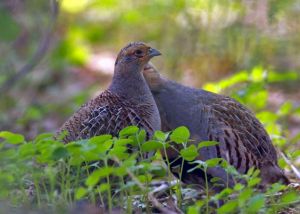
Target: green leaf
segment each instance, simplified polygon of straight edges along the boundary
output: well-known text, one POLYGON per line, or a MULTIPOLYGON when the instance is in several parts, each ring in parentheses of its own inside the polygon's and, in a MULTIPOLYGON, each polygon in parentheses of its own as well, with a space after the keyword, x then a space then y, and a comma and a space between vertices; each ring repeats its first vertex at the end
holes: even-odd
POLYGON ((209 159, 205 161, 207 165, 207 167, 215 167, 221 164, 223 160, 223 158, 211 158, 213 159, 209 159))
POLYGON ((109 134, 105 135, 95 136, 89 139, 88 142, 95 144, 100 144, 100 145, 106 141, 112 139, 112 135, 107 135, 109 134))
POLYGON ((92 187, 96 185, 100 179, 99 173, 100 174, 98 171, 94 171, 91 175, 89 175, 85 182, 85 183, 88 187, 92 187))
POLYGON ((297 72, 281 72, 283 73, 275 72, 269 72, 268 77, 269 78, 267 78, 269 82, 280 82, 287 81, 296 80, 300 77, 299 76, 297 72))
POLYGON ((265 111, 261 112, 256 115, 259 120, 263 123, 274 123, 278 120, 279 116, 276 114, 268 111, 265 111))
POLYGON ((75 197, 75 199, 78 200, 83 198, 87 193, 88 192, 86 188, 80 187, 76 190, 75 197))
POLYGON ((279 183, 275 183, 270 186, 272 187, 268 189, 266 193, 266 194, 273 195, 278 192, 283 190, 287 187, 286 186, 279 183))
POLYGON ((217 209, 217 213, 220 214, 231 213, 235 213, 237 210, 238 206, 238 202, 235 200, 231 200, 233 201, 229 201, 219 208, 217 209))
POLYGON ((190 206, 189 205, 188 210, 187 214, 199 214, 199 210, 198 206, 194 205, 195 206, 190 206))
POLYGON ((82 11, 86 9, 85 8, 89 5, 90 1, 86 0, 75 1, 71 0, 64 0, 61 2, 61 6, 62 10, 63 10, 70 13, 77 13, 82 11))
MULTIPOLYGON (((300 157, 300 150, 297 150, 293 152, 292 151, 291 156, 292 158, 296 158, 300 157)), ((299 134, 300 134, 300 133, 299 132, 299 134)))
POLYGON ((260 66, 256 66, 258 67, 253 68, 251 72, 251 78, 253 82, 259 82, 265 79, 267 75, 265 74, 267 74, 265 70, 260 66))
POLYGON ((121 159, 126 159, 128 156, 128 152, 127 154, 128 148, 125 146, 115 146, 117 147, 113 147, 109 152, 110 157, 111 156, 115 156, 121 159))
POLYGON ((255 170, 255 167, 251 167, 247 172, 247 174, 248 176, 252 176, 255 170))
POLYGON ((5 131, 1 131, 0 134, 0 138, 4 138, 8 143, 13 144, 18 144, 23 143, 25 139, 24 140, 24 136, 20 134, 16 134, 11 132, 5 131))
POLYGON ((88 187, 92 187, 96 185, 99 181, 100 179, 110 175, 113 172, 114 168, 110 167, 104 167, 94 171, 87 179, 85 183, 88 187))
POLYGON ((72 142, 67 144, 66 143, 65 147, 71 155, 71 156, 80 155, 82 151, 81 150, 82 145, 77 143, 78 142, 72 142))
POLYGON ((290 191, 292 192, 289 192, 285 194, 281 197, 281 203, 295 203, 293 202, 298 201, 299 203, 300 194, 294 191, 290 191))
POLYGON ((243 184, 239 183, 238 183, 234 186, 234 190, 238 191, 242 190, 245 186, 243 184))
POLYGON ((292 103, 290 102, 286 102, 282 105, 281 106, 279 110, 278 109, 278 114, 282 116, 286 116, 286 115, 290 114, 293 107, 292 103))
POLYGON ((2 29, 6 29, 4 30, 2 30, 0 36, 0 40, 5 41, 14 41, 17 37, 20 31, 20 29, 19 25, 13 18, 12 13, 11 15, 8 11, 10 10, 5 10, 5 7, 1 7, 0 10, 0 25, 2 29))
POLYGON ((226 79, 224 79, 217 83, 211 83, 205 84, 203 88, 206 90, 213 92, 218 93, 224 89, 228 88, 237 84, 243 82, 247 81, 249 79, 249 75, 247 71, 241 71, 226 79))
POLYGON ((219 142, 213 141, 203 141, 198 144, 198 149, 205 147, 207 147, 214 146, 219 144, 219 142))
POLYGON ((215 183, 223 179, 219 178, 220 177, 214 177, 210 179, 211 184, 212 183, 215 183))
POLYGON ((70 154, 69 154, 68 150, 64 147, 59 147, 55 149, 54 150, 52 153, 52 159, 54 160, 58 160, 64 158, 69 157, 70 154))
POLYGON ((230 188, 226 188, 224 189, 214 197, 217 199, 217 200, 226 198, 226 200, 231 193, 232 195, 233 190, 230 188))
POLYGON ((248 181, 248 186, 251 187, 252 187, 260 183, 261 179, 262 178, 256 177, 252 178, 248 181))
POLYGON ((173 131, 172 132, 170 136, 171 141, 175 141, 173 142, 180 144, 187 142, 188 142, 190 136, 190 132, 189 131, 186 127, 182 126, 177 128, 173 131))
POLYGON ((253 189, 251 188, 247 188, 243 190, 238 197, 240 204, 244 204, 252 195, 253 193, 253 189))
POLYGON ((119 136, 122 137, 130 136, 136 134, 139 130, 140 129, 136 126, 129 126, 123 129, 119 132, 119 136))
POLYGON ((114 175, 121 177, 124 177, 127 173, 127 167, 123 165, 117 168, 115 168, 114 175))
POLYGON ((115 139, 114 146, 126 146, 132 143, 134 141, 131 139, 117 139, 116 141, 115 139))
POLYGON ((26 143, 28 144, 24 144, 19 147, 19 153, 20 157, 31 158, 33 157, 36 151, 36 149, 35 145, 31 143, 26 143))
POLYGON ((150 169, 151 173, 153 176, 158 177, 165 178, 167 172, 163 166, 159 165, 152 165, 151 163, 150 169))
POLYGON ((98 190, 102 193, 102 192, 107 191, 111 190, 110 189, 110 184, 106 183, 104 183, 100 185, 97 189, 98 190))
POLYGON ((154 139, 158 140, 162 142, 165 142, 167 139, 169 135, 169 133, 165 133, 161 131, 155 131, 154 135, 154 139))
POLYGON ((146 132, 143 128, 141 131, 140 129, 139 135, 138 133, 137 139, 139 143, 142 143, 146 141, 146 132))
POLYGON ((39 135, 35 137, 34 142, 38 142, 37 143, 44 140, 54 140, 53 135, 53 133, 41 133, 43 134, 39 134, 39 135))
POLYGON ((199 155, 198 152, 198 151, 195 145, 191 145, 188 147, 180 150, 180 154, 184 159, 188 161, 192 161, 199 155))
POLYGON ((262 207, 263 209, 263 207, 265 203, 265 196, 263 194, 259 194, 257 195, 256 195, 251 198, 250 199, 247 204, 246 213, 257 213, 262 207))
POLYGON ((97 144, 95 149, 91 150, 91 151, 99 154, 101 153, 105 153, 112 148, 113 142, 113 140, 108 140, 100 144, 97 144))
POLYGON ((142 147, 142 151, 147 152, 156 150, 161 149, 163 148, 163 144, 161 142, 153 140, 151 140, 146 142, 142 145, 141 149, 142 147))

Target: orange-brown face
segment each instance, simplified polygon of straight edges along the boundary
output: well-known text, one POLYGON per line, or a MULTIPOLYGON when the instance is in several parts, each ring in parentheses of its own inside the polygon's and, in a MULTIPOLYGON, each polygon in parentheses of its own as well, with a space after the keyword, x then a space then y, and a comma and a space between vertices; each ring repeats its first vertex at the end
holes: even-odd
POLYGON ((137 63, 140 65, 145 65, 152 57, 156 56, 161 55, 161 53, 155 49, 152 48, 141 42, 135 42, 129 44, 121 50, 117 58, 116 63, 116 64, 121 63, 125 64, 132 63, 137 63))

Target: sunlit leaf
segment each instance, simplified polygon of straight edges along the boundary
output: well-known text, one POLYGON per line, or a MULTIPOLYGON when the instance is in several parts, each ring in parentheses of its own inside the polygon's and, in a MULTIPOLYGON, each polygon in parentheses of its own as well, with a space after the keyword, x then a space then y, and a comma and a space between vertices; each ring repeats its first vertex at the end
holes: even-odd
POLYGON ((251 188, 245 188, 247 189, 243 189, 243 190, 238 197, 240 204, 244 204, 252 195, 253 193, 253 189, 251 188))
POLYGON ((145 130, 144 129, 140 130, 140 131, 137 137, 138 142, 141 143, 145 142, 146 138, 146 134, 147 135, 145 130))
POLYGON ((217 209, 217 213, 220 214, 231 213, 235 213, 236 209, 237 211, 238 206, 238 202, 236 200, 233 200, 226 202, 224 205, 217 209))
POLYGON ((91 1, 89 0, 82 0, 78 1, 70 0, 65 0, 61 1, 61 6, 62 10, 64 10, 71 13, 75 13, 83 11, 88 5, 91 1))
POLYGON ((155 131, 154 136, 155 139, 160 141, 165 142, 167 139, 169 135, 169 133, 165 133, 161 131, 155 131))
POLYGON ((234 186, 234 190, 238 191, 242 190, 245 186, 243 184, 239 183, 238 183, 234 186))
POLYGON ((111 156, 115 156, 119 158, 126 159, 127 156, 128 158, 128 154, 127 152, 128 148, 125 146, 115 146, 117 147, 113 147, 109 152, 110 157, 111 156))
POLYGON ((87 186, 92 187, 96 185, 99 181, 101 178, 105 178, 105 177, 110 175, 113 171, 114 169, 111 167, 103 167, 99 169, 94 171, 90 176, 89 175, 85 183, 87 186))
POLYGON ((1 131, 0 134, 0 138, 1 138, 5 139, 8 143, 13 144, 19 144, 24 142, 24 140, 25 140, 23 135, 17 134, 11 132, 5 131, 1 131))
POLYGON ((75 199, 79 200, 80 199, 84 197, 87 193, 88 192, 86 188, 80 187, 76 190, 75 195, 75 199))
POLYGON ((129 126, 123 129, 119 132, 119 136, 122 137, 129 136, 137 133, 139 129, 137 126, 129 126))
POLYGON ((190 136, 190 132, 189 131, 186 127, 182 126, 177 128, 173 131, 172 132, 170 136, 170 140, 177 143, 181 144, 182 143, 188 142, 190 136))
POLYGON ((223 160, 222 158, 211 158, 213 159, 209 159, 205 161, 208 167, 214 167, 218 165, 220 165, 223 160))
POLYGON ((39 135, 35 137, 34 141, 37 142, 45 140, 53 140, 53 133, 41 133, 43 134, 39 134, 39 135))
POLYGON ((266 79, 267 74, 266 76, 266 71, 260 66, 253 68, 251 72, 251 77, 252 81, 257 82, 262 81, 265 77, 266 79))
POLYGON ((275 72, 269 72, 268 77, 269 78, 267 78, 269 82, 278 82, 287 81, 296 80, 300 77, 299 76, 297 72, 281 72, 283 73, 275 72))
POLYGON ((281 203, 295 203, 296 201, 299 202, 300 194, 294 191, 290 191, 292 192, 285 193, 281 198, 281 203))
POLYGON ((263 194, 259 194, 257 195, 256 195, 251 198, 250 199, 247 204, 246 213, 257 213, 262 207, 263 209, 263 207, 265 203, 265 196, 263 194))
POLYGON ((145 142, 142 146, 142 151, 147 152, 156 150, 161 149, 163 148, 163 144, 161 142, 153 140, 152 140, 145 142))
POLYGON ((102 135, 98 136, 95 136, 89 139, 88 142, 99 144, 101 144, 106 141, 111 139, 113 137, 110 135, 102 135))
POLYGON ((282 105, 281 106, 279 110, 278 109, 278 114, 282 116, 284 116, 290 114, 293 106, 291 102, 286 102, 282 105))
POLYGON ((104 183, 100 185, 97 189, 98 190, 101 192, 108 191, 110 190, 110 184, 106 183, 104 183))
POLYGON ((227 187, 228 188, 225 188, 219 193, 215 195, 215 197, 217 200, 225 198, 229 198, 227 197, 234 191, 232 189, 227 187))
POLYGON ((276 183, 272 184, 270 188, 269 187, 266 193, 272 195, 276 193, 285 189, 286 187, 286 186, 279 183, 276 183))
POLYGON ((132 140, 130 139, 117 139, 116 141, 115 139, 114 146, 125 146, 132 143, 132 140))
POLYGON ((188 207, 188 209, 187 214, 199 214, 199 210, 198 206, 195 205, 193 206, 188 207))
POLYGON ((253 177, 255 178, 251 178, 248 182, 248 186, 251 187, 252 187, 260 183, 261 179, 257 177, 253 177))
POLYGON ((274 113, 268 111, 264 111, 262 112, 261 112, 257 114, 256 115, 259 120, 264 123, 275 123, 278 119, 278 115, 274 113))
POLYGON ((20 157, 31 158, 32 158, 36 151, 36 148, 34 144, 32 143, 26 143, 28 144, 24 144, 19 147, 19 153, 20 157))
POLYGON ((198 144, 198 149, 205 147, 207 147, 214 146, 219 144, 219 142, 213 141, 203 141, 198 144))
POLYGON ((188 147, 180 150, 180 154, 184 159, 188 161, 192 161, 199 155, 198 152, 198 151, 195 145, 191 145, 188 147))

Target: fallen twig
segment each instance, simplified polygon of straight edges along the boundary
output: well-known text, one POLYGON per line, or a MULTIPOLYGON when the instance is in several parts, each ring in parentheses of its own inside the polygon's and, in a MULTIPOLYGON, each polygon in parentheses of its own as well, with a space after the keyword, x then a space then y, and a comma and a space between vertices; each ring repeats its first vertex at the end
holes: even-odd
POLYGON ((290 166, 294 173, 297 177, 299 180, 300 178, 300 172, 299 171, 291 162, 285 155, 284 153, 280 151, 280 154, 287 164, 290 166))
MULTIPOLYGON (((175 209, 177 210, 177 212, 171 211, 173 210, 168 209, 162 204, 160 203, 154 195, 154 193, 153 191, 148 194, 148 198, 151 202, 154 207, 158 209, 161 213, 166 214, 182 214, 183 212, 179 210, 179 208, 175 209)), ((126 170, 128 174, 136 183, 139 187, 141 189, 144 191, 147 191, 146 187, 144 187, 144 186, 136 177, 128 168, 127 170, 126 170)), ((113 159, 120 165, 120 161, 116 158, 113 159)))

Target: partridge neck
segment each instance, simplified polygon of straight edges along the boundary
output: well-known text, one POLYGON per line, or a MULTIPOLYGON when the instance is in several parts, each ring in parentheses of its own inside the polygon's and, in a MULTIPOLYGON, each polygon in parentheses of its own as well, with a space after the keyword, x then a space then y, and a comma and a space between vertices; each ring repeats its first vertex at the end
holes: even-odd
POLYGON ((141 72, 133 69, 121 70, 121 68, 115 68, 115 71, 112 82, 109 88, 110 91, 118 95, 123 97, 128 100, 139 102, 148 102, 152 100, 153 98, 150 90, 141 72))

